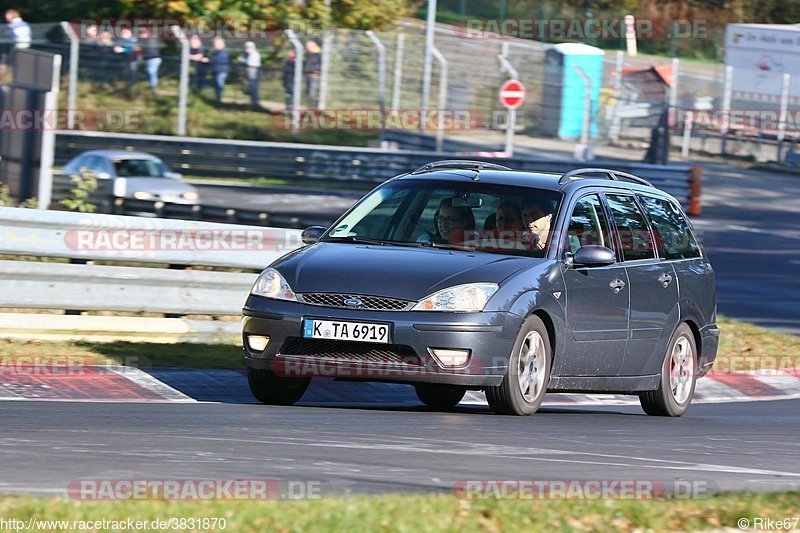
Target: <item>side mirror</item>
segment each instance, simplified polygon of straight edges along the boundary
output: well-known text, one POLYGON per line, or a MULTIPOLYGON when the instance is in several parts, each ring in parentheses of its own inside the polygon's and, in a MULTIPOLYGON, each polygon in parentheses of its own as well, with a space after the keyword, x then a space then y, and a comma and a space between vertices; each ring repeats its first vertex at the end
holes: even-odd
POLYGON ((321 226, 312 226, 305 229, 301 234, 301 241, 305 244, 315 244, 328 228, 321 226))
POLYGON ((606 266, 616 263, 616 256, 613 250, 603 246, 591 245, 586 245, 579 248, 574 254, 573 263, 575 266, 590 267, 606 266))
POLYGON ((182 178, 182 174, 181 173, 169 171, 164 174, 166 178, 178 180, 182 178))

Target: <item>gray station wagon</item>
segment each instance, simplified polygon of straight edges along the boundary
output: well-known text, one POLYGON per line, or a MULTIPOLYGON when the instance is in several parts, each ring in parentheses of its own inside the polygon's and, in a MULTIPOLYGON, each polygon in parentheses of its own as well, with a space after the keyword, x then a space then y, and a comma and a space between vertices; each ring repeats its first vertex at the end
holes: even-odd
POLYGON ((467 390, 482 390, 495 413, 525 415, 536 412, 546 392, 637 394, 646 414, 680 417, 691 403, 696 380, 708 372, 716 356, 719 335, 713 270, 677 200, 643 179, 611 169, 578 169, 562 174, 513 171, 500 165, 470 161, 440 161, 388 180, 361 199, 330 228, 312 227, 302 233, 303 247, 280 258, 260 274, 243 309, 243 333, 250 388, 257 399, 268 404, 292 404, 300 399, 313 376, 413 384, 422 403, 443 410, 457 405, 467 390))

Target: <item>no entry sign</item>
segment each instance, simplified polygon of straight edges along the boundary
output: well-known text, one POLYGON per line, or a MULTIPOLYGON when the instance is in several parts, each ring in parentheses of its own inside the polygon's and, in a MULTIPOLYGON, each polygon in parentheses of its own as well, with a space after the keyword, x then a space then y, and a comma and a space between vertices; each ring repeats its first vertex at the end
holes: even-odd
POLYGON ((525 95, 524 87, 520 81, 516 80, 507 80, 501 87, 499 93, 500 102, 508 109, 516 109, 523 103, 525 95))

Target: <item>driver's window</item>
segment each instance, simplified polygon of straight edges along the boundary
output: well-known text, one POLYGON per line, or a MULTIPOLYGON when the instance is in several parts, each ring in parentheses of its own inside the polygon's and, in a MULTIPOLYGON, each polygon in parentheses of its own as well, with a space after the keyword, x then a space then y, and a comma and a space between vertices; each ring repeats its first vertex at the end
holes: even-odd
POLYGON ((613 248, 611 241, 608 222, 605 216, 600 198, 592 193, 579 199, 573 210, 569 223, 566 237, 565 250, 574 253, 583 245, 598 245, 613 248))

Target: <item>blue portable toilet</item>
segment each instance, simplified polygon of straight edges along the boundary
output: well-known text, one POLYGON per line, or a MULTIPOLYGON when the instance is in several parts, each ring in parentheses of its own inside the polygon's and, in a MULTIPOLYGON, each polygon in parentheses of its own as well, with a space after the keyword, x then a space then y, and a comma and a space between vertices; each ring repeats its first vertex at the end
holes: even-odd
POLYGON ((543 104, 541 128, 543 133, 565 139, 576 139, 581 137, 584 117, 586 84, 576 68, 578 66, 588 77, 591 84, 591 111, 590 136, 596 138, 599 134, 599 128, 596 120, 600 90, 602 85, 604 50, 581 43, 560 43, 549 48, 546 52, 545 58, 543 92, 543 104))

